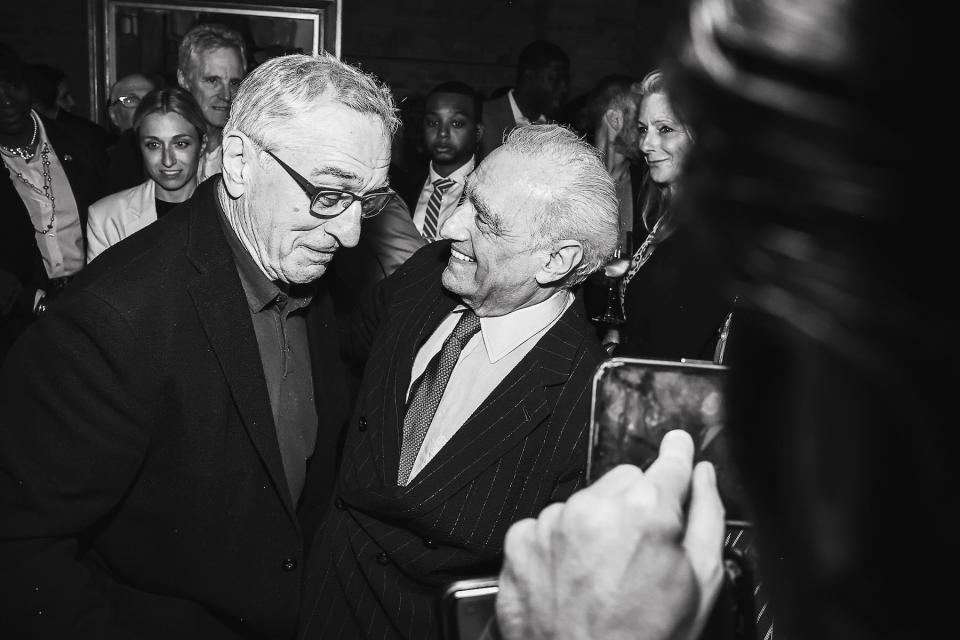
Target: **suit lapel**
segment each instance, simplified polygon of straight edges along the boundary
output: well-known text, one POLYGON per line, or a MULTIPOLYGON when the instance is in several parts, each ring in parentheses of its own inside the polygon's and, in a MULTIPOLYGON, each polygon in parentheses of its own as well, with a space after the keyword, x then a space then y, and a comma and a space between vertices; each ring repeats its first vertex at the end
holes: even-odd
POLYGON ((400 326, 394 340, 397 356, 389 361, 383 396, 383 426, 382 458, 384 462, 381 472, 384 486, 395 486, 402 438, 404 416, 406 411, 406 394, 410 384, 413 365, 418 350, 458 302, 452 297, 443 293, 442 289, 430 288, 424 299, 413 306, 414 312, 406 315, 404 323, 400 326))
POLYGON ((277 493, 295 522, 295 513, 283 468, 259 350, 243 288, 219 220, 219 205, 215 197, 218 180, 213 180, 197 190, 191 202, 191 217, 187 254, 199 271, 199 275, 187 285, 212 350, 218 359, 243 423, 254 446, 263 461, 277 493))
POLYGON ((536 345, 501 382, 451 439, 411 482, 407 490, 417 496, 410 504, 417 504, 416 511, 428 511, 479 475, 527 437, 534 428, 549 417, 555 406, 556 395, 572 373, 573 359, 583 340, 580 318, 574 306, 546 333, 536 345))

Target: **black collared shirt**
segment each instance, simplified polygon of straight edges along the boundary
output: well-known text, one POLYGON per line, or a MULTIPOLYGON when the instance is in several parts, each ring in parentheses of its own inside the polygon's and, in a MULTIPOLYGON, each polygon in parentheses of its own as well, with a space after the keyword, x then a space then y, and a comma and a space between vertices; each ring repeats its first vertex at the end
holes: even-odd
POLYGON ((307 463, 315 448, 317 434, 318 418, 314 394, 306 318, 306 311, 312 299, 313 287, 309 285, 288 285, 271 281, 256 264, 221 212, 220 221, 235 261, 248 303, 260 353, 286 478, 294 506, 298 503, 305 482, 307 463))

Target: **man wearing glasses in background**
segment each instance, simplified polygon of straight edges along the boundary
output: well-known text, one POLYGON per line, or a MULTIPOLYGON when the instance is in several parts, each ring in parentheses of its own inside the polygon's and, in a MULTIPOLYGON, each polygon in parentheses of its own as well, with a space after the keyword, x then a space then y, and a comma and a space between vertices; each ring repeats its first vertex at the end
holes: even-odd
POLYGON ((135 133, 132 128, 134 115, 141 100, 145 95, 156 88, 154 82, 142 74, 134 73, 123 77, 112 86, 107 104, 107 113, 117 137, 114 143, 108 150, 109 162, 106 193, 114 193, 143 183, 146 178, 135 133))
POLYGON ((166 217, 104 253, 14 347, 3 370, 0 401, 0 621, 9 637, 293 638, 305 568, 305 523, 329 502, 335 469, 336 440, 347 416, 349 400, 325 278, 321 278, 337 249, 357 244, 361 218, 374 215, 394 194, 386 187, 391 135, 398 124, 389 88, 335 58, 294 55, 267 60, 244 81, 223 132, 223 174, 200 185, 180 214, 166 217))

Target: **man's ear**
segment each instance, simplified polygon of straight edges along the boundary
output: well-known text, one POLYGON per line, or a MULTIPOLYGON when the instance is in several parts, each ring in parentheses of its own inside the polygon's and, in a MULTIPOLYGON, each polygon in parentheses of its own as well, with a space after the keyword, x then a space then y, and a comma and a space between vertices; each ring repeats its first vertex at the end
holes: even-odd
POLYGON ((619 134, 623 127, 624 122, 623 113, 621 110, 614 108, 608 108, 604 114, 604 120, 611 131, 615 134, 619 134))
POLYGON ((558 245, 550 255, 545 265, 537 272, 536 277, 538 283, 545 286, 556 284, 562 280, 582 263, 583 253, 582 243, 575 240, 561 240, 558 245))
POLYGON ((256 150, 252 142, 241 131, 233 130, 223 136, 221 145, 222 159, 222 179, 228 194, 235 199, 244 195, 254 170, 252 164, 256 150))
POLYGON ((186 79, 182 71, 183 70, 178 69, 177 74, 177 78, 179 86, 184 89, 189 90, 186 79))
POLYGON ((481 123, 476 123, 476 140, 478 143, 482 140, 485 129, 484 125, 481 123))
POLYGON ((108 116, 110 120, 115 126, 119 128, 120 124, 118 121, 119 119, 116 114, 116 110, 114 107, 110 107, 107 112, 108 112, 108 116))

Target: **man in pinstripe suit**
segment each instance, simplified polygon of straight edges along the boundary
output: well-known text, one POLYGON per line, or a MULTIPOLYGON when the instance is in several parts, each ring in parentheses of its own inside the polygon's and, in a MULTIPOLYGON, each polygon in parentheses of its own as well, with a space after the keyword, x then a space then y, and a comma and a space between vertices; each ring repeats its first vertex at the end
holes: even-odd
POLYGON ((335 499, 314 537, 300 633, 304 638, 438 638, 441 633, 438 606, 442 586, 460 577, 497 573, 502 561, 504 534, 512 522, 535 515, 551 502, 565 499, 583 484, 592 375, 605 354, 570 289, 611 257, 617 238, 617 203, 614 187, 594 148, 556 124, 520 127, 468 177, 465 202, 441 221, 441 241, 423 247, 381 285, 356 317, 354 349, 369 357, 354 414, 346 439, 335 499), (408 404, 424 384, 418 379, 461 319, 471 313, 479 317, 479 331, 464 344, 421 443, 410 453, 408 404))

